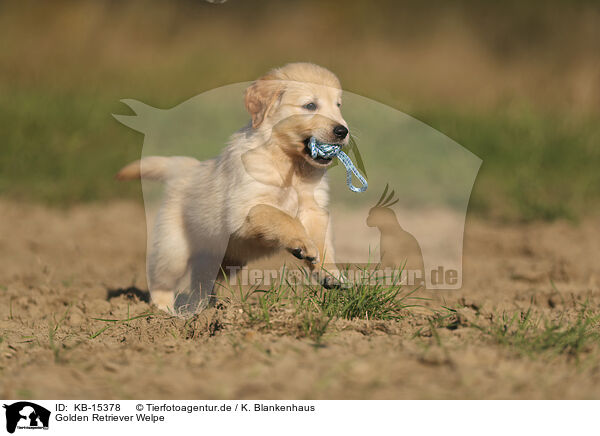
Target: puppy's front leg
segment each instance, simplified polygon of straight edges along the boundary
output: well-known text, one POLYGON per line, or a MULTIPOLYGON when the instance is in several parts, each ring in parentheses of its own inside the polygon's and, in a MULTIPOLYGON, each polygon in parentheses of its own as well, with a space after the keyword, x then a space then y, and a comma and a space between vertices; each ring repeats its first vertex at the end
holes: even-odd
POLYGON ((300 221, 279 209, 269 205, 262 204, 255 206, 250 210, 242 227, 238 232, 241 237, 262 239, 269 244, 287 249, 291 253, 299 259, 305 259, 311 264, 316 264, 320 262, 319 250, 300 221))

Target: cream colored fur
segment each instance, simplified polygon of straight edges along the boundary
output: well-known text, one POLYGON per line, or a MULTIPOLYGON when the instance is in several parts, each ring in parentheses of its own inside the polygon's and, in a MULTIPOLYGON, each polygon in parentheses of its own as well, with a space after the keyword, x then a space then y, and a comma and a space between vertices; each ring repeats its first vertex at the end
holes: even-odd
POLYGON ((313 64, 295 63, 273 70, 253 83, 246 91, 245 104, 252 118, 251 123, 232 135, 228 145, 217 158, 201 162, 189 157, 148 157, 124 167, 116 177, 120 179, 147 178, 166 182, 166 194, 155 223, 149 247, 147 271, 152 300, 162 309, 174 308, 175 296, 185 278, 191 274, 191 288, 199 290, 203 301, 212 301, 214 282, 224 267, 244 265, 255 259, 285 249, 302 259, 312 271, 322 263, 329 264, 328 269, 335 270, 331 228, 328 212, 328 186, 325 172, 330 163, 314 161, 307 153, 304 141, 312 135, 324 142, 347 144, 348 136, 342 140, 333 134, 333 128, 340 125, 347 126, 340 111, 342 93, 338 79, 328 70, 313 64), (317 104, 316 111, 305 107, 310 102, 317 104))

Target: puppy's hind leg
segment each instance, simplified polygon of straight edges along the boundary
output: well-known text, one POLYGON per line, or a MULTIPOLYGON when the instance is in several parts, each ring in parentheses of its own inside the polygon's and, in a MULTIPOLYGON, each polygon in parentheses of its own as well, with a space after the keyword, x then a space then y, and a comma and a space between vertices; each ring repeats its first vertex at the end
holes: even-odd
POLYGON ((147 276, 152 302, 157 305, 159 309, 166 311, 176 311, 175 300, 178 285, 186 274, 190 255, 188 242, 181 222, 167 208, 163 208, 157 216, 150 244, 147 262, 147 276))

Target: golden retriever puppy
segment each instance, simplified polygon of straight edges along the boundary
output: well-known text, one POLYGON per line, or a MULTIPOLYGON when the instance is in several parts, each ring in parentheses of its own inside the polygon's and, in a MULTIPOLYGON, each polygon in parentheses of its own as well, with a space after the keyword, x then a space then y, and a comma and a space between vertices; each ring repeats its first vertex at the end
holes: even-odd
MULTIPOLYGON (((153 229, 148 249, 147 276, 152 299, 159 308, 166 310, 175 306, 175 297, 187 277, 187 286, 199 296, 195 303, 214 303, 214 284, 222 273, 283 249, 304 261, 313 272, 323 263, 336 273, 328 206, 328 185, 325 173, 332 161, 321 157, 312 158, 308 149, 309 138, 314 137, 320 142, 347 145, 349 137, 348 127, 340 112, 342 93, 339 81, 334 74, 322 67, 308 63, 293 63, 271 71, 251 84, 245 92, 245 104, 252 122, 232 135, 227 146, 218 157, 203 162, 187 157, 147 157, 126 166, 116 175, 120 180, 146 178, 166 182, 166 192, 153 229)), ((322 278, 327 286, 336 280, 325 273, 322 278)))

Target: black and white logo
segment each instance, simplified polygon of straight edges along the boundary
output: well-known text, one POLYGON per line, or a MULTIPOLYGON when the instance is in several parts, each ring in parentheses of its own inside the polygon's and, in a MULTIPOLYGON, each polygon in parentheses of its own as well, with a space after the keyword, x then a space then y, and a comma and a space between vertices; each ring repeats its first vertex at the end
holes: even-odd
POLYGON ((51 412, 45 408, 31 402, 22 401, 7 405, 2 405, 6 410, 6 429, 10 434, 14 433, 16 429, 44 429, 44 430, 48 429, 51 412))

